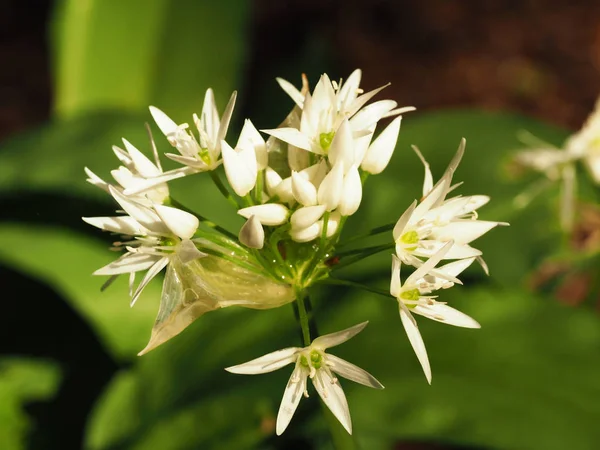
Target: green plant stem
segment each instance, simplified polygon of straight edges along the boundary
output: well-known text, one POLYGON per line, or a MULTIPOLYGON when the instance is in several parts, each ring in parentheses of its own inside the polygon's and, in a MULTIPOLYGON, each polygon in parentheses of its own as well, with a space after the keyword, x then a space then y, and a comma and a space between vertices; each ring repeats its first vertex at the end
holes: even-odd
POLYGON ((356 241, 370 237, 379 234, 393 230, 395 223, 390 223, 388 224, 374 228, 363 234, 357 235, 350 238, 342 242, 339 246, 340 248, 346 246, 351 243, 356 241))
POLYGON ((298 320, 301 327, 303 343, 305 347, 311 345, 310 329, 309 318, 306 307, 305 300, 308 300, 306 293, 303 289, 296 289, 296 300, 298 316, 298 320))
POLYGON ((237 236, 229 231, 203 216, 198 214, 171 196, 169 199, 172 206, 187 212, 197 217, 202 224, 215 230, 233 240, 237 242, 237 236))
POLYGON ((236 209, 236 210, 241 208, 241 206, 235 198, 230 193, 222 182, 216 170, 210 170, 210 176, 217 188, 230 204, 232 204, 236 209))
POLYGON ((373 287, 359 283, 348 280, 345 280, 333 278, 328 278, 321 281, 322 284, 337 285, 347 286, 356 288, 381 295, 389 298, 391 296, 389 292, 385 290, 373 287))
POLYGON ((338 270, 342 268, 350 265, 360 261, 374 254, 384 251, 392 249, 395 247, 395 243, 388 244, 360 249, 357 249, 353 251, 349 251, 341 254, 341 261, 337 265, 333 266, 332 270, 338 270))

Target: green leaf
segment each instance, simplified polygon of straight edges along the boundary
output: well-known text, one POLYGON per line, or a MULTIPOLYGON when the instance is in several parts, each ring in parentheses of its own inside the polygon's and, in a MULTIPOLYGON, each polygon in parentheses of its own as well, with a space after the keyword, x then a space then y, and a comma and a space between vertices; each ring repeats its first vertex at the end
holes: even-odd
MULTIPOLYGON (((161 287, 160 280, 155 280, 147 286, 140 300, 133 309, 129 307, 126 276, 122 276, 105 291, 101 293, 100 289, 106 278, 92 276, 92 272, 115 259, 115 253, 109 251, 106 245, 65 230, 39 226, 30 226, 2 223, 0 227, 0 240, 4 243, 0 249, 0 262, 33 276, 45 283, 61 295, 90 323, 110 352, 118 358, 127 359, 138 353, 147 343, 157 310, 161 287)), ((18 286, 13 286, 12 290, 18 293, 18 286)))
POLYGON ((109 108, 140 111, 152 104, 164 109, 178 120, 190 120, 191 113, 200 109, 205 90, 209 87, 215 88, 218 103, 223 104, 234 89, 243 66, 247 43, 246 28, 249 12, 249 1, 229 0, 214 2, 202 2, 191 0, 158 0, 150 2, 142 0, 64 0, 58 3, 53 28, 53 50, 55 61, 55 111, 60 118, 71 117, 84 111, 109 108))
POLYGON ((54 395, 60 380, 60 371, 56 364, 49 361, 44 361, 15 357, 1 357, 0 362, 0 448, 17 450, 26 448, 26 436, 31 427, 28 416, 23 409, 26 403, 48 399, 54 395))
MULTIPOLYGON (((600 319, 589 312, 571 309, 516 290, 498 290, 485 287, 470 290, 458 288, 443 293, 443 300, 476 317, 484 327, 480 330, 465 330, 418 318, 434 371, 433 385, 429 387, 403 331, 394 300, 355 292, 335 291, 322 292, 315 312, 321 334, 339 330, 367 319, 371 322, 365 331, 333 352, 372 372, 387 388, 381 392, 341 380, 348 397, 354 425, 354 434, 363 448, 388 448, 399 439, 434 439, 494 448, 524 448, 537 449, 592 448, 600 437, 594 418, 600 411, 597 401, 600 364, 595 356, 600 349, 600 319)), ((116 380, 89 420, 91 449, 138 448, 255 448, 273 434, 273 422, 291 367, 260 376, 238 376, 223 372, 223 368, 299 342, 288 307, 262 312, 223 310, 202 319, 174 340, 140 360, 123 379, 116 380), (116 410, 129 426, 127 431, 113 420, 116 410), (122 394, 123 384, 127 384, 127 394, 122 394)), ((311 400, 303 400, 289 430, 273 443, 284 449, 289 440, 301 435, 313 441, 328 439, 314 389, 310 388, 311 400)))

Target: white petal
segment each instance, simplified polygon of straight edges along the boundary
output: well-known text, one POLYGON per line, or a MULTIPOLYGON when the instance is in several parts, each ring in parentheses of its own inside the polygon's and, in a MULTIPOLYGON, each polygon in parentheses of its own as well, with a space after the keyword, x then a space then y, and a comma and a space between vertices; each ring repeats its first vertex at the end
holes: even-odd
MULTIPOLYGON (((472 247, 467 244, 457 244, 455 243, 445 255, 443 259, 462 259, 480 256, 482 253, 481 251, 472 247)), ((428 244, 428 248, 418 248, 412 253, 416 256, 429 258, 436 254, 448 242, 442 241, 426 241, 428 244)))
POLYGON ((326 238, 330 238, 336 233, 341 222, 342 215, 341 215, 339 211, 336 210, 331 213, 328 218, 327 223, 326 238))
POLYGON ((402 117, 397 117, 386 127, 369 147, 362 161, 361 166, 362 169, 372 174, 379 174, 386 168, 393 154, 397 141, 400 129, 401 121, 402 117))
POLYGON ((170 153, 166 153, 165 156, 174 161, 179 163, 190 167, 196 169, 194 173, 201 172, 209 170, 210 166, 203 161, 197 157, 193 156, 184 156, 176 154, 170 153))
POLYGON ((153 266, 160 258, 154 255, 146 254, 126 253, 116 260, 105 266, 95 271, 92 275, 112 275, 135 272, 139 271, 146 270, 153 266))
POLYGON ((140 175, 146 178, 160 175, 161 171, 143 154, 134 146, 127 140, 124 138, 122 139, 127 151, 130 156, 135 168, 140 175))
POLYGON ((399 301, 401 320, 407 334, 409 340, 422 367, 429 385, 431 383, 432 375, 427 353, 426 349, 417 325, 409 310, 403 302, 399 301))
POLYGON ((264 230, 259 220, 255 216, 251 216, 242 227, 239 233, 239 241, 243 244, 250 248, 261 249, 264 245, 264 230))
POLYGON ((277 77, 276 80, 280 86, 301 109, 303 107, 304 99, 304 95, 291 83, 284 79, 277 77))
POLYGON ((454 244, 452 241, 451 241, 444 244, 443 247, 418 268, 408 277, 405 283, 405 286, 409 286, 411 287, 415 285, 416 281, 420 279, 429 274, 432 269, 444 258, 454 244))
POLYGON ((104 181, 88 168, 86 167, 83 169, 88 177, 86 181, 93 185, 102 189, 108 192, 108 185, 109 184, 104 181))
POLYGON ((434 207, 442 203, 448 190, 450 179, 450 175, 448 175, 439 180, 425 198, 422 199, 415 209, 413 216, 409 223, 414 223, 419 220, 434 207))
POLYGON ((329 160, 333 166, 339 161, 344 162, 344 167, 349 168, 354 162, 355 157, 354 144, 354 140, 352 134, 352 130, 348 121, 345 119, 336 132, 330 147, 328 154, 329 160))
POLYGON ((397 241, 402 235, 406 226, 410 219, 417 205, 416 199, 402 215, 397 222, 393 230, 394 241, 397 241))
POLYGON ((392 255, 392 270, 390 286, 390 293, 392 296, 397 298, 399 296, 401 289, 401 272, 400 274, 401 266, 401 261, 396 255, 392 255))
POLYGON ((221 142, 221 148, 226 175, 229 182, 236 194, 242 197, 248 194, 252 189, 256 183, 257 173, 256 157, 253 148, 245 148, 237 151, 232 148, 224 141, 221 142))
POLYGON ((347 341, 356 335, 364 329, 367 325, 369 321, 365 321, 352 327, 336 332, 321 336, 317 338, 312 342, 311 347, 317 348, 323 350, 339 345, 347 341))
POLYGON ((182 239, 190 239, 196 232, 199 226, 199 221, 197 217, 185 211, 172 207, 161 205, 155 205, 154 208, 161 219, 170 230, 175 235, 182 239))
POLYGON ((347 401, 343 391, 337 380, 332 378, 330 374, 326 370, 319 369, 312 380, 316 390, 325 404, 339 421, 349 434, 352 434, 352 425, 347 401))
POLYGON ((318 190, 318 203, 326 206, 327 210, 331 211, 337 208, 341 199, 344 176, 344 165, 340 160, 325 177, 322 182, 318 190))
POLYGON ((147 285, 163 268, 167 266, 169 262, 169 258, 163 257, 154 264, 148 271, 138 286, 131 299, 130 306, 134 305, 141 294, 143 290, 147 285))
POLYGON ((439 303, 431 305, 418 305, 413 310, 414 313, 419 314, 433 320, 455 326, 467 328, 475 328, 473 329, 481 328, 480 324, 472 318, 465 314, 447 305, 439 303))
MULTIPOLYGON (((234 91, 231 96, 229 101, 224 111, 219 125, 218 132, 215 143, 218 151, 221 142, 226 137, 229 125, 233 112, 237 96, 237 91, 234 91)), ((216 154, 212 155, 215 159, 219 156, 216 154)))
POLYGON ((345 111, 349 109, 352 104, 356 99, 362 74, 360 69, 354 70, 343 84, 337 95, 339 104, 340 111, 345 111))
POLYGON ((301 229, 306 228, 314 224, 322 217, 326 210, 326 207, 323 205, 317 205, 313 206, 304 207, 300 208, 293 213, 290 219, 291 227, 297 229, 301 229))
POLYGON ((362 198, 362 183, 359 172, 357 167, 355 166, 348 172, 344 178, 343 186, 342 190, 343 194, 340 202, 338 210, 342 216, 349 216, 354 214, 359 208, 362 198))
POLYGON ((276 351, 244 363, 234 366, 226 368, 225 370, 232 373, 241 374, 260 374, 272 372, 293 362, 297 359, 296 355, 298 351, 302 350, 301 348, 293 347, 276 351))
POLYGON ((265 141, 249 119, 246 119, 238 140, 236 147, 252 146, 256 154, 257 165, 259 170, 264 170, 268 164, 268 155, 265 141))
POLYGON ((178 126, 175 122, 171 119, 162 111, 154 106, 150 106, 149 109, 154 120, 159 128, 163 133, 166 136, 176 131, 178 126))
POLYGON ((127 235, 144 235, 148 233, 146 232, 135 219, 129 216, 116 216, 114 217, 83 217, 82 220, 91 225, 106 231, 127 235))
POLYGON ((433 187, 433 178, 429 163, 425 159, 420 151, 417 147, 413 145, 412 148, 415 152, 421 161, 424 167, 425 172, 424 176, 424 180, 422 194, 424 198, 432 189, 433 187))
POLYGON ((275 137, 296 147, 309 151, 313 150, 310 139, 304 134, 297 129, 293 128, 279 128, 275 129, 260 130, 263 132, 275 137))
POLYGON ((470 257, 472 258, 467 258, 452 262, 439 267, 435 270, 455 277, 459 275, 470 266, 475 259, 474 257, 470 257))
POLYGON ((123 193, 127 196, 134 196, 155 188, 160 185, 164 185, 168 189, 166 183, 170 181, 184 177, 198 172, 197 170, 191 167, 184 167, 165 172, 161 175, 157 177, 144 180, 134 186, 126 188, 123 193))
POLYGON ((280 175, 270 167, 267 167, 265 173, 265 178, 266 186, 268 194, 272 196, 276 194, 276 189, 278 185, 283 181, 280 175))
POLYGON ((243 217, 248 218, 253 215, 257 218, 262 225, 271 226, 275 226, 280 225, 286 222, 289 216, 289 209, 283 205, 275 203, 269 203, 271 204, 266 204, 248 207, 238 210, 238 214, 243 217))
POLYGON ((389 86, 389 83, 385 85, 363 94, 356 98, 351 107, 347 112, 348 116, 352 116, 358 111, 372 98, 378 93, 382 90, 389 86))
POLYGON ((290 378, 286 387, 278 413, 276 424, 276 434, 280 435, 284 432, 292 418, 303 395, 306 390, 306 386, 308 374, 300 365, 297 365, 290 378))
POLYGON ((458 244, 467 244, 478 238, 500 224, 497 222, 474 220, 456 220, 442 227, 435 228, 432 236, 436 239, 443 241, 453 240, 458 244))
POLYGON ((295 200, 293 193, 292 184, 292 180, 291 176, 282 180, 275 190, 275 195, 277 195, 281 202, 294 202, 295 200))
POLYGON ((328 168, 326 160, 322 159, 319 163, 315 164, 304 169, 298 173, 307 179, 318 189, 320 185, 325 177, 327 173, 328 168))
POLYGON ((144 227, 149 230, 158 233, 164 233, 169 232, 169 230, 156 213, 150 209, 133 200, 130 199, 111 186, 109 189, 111 194, 127 214, 128 214, 144 227))
POLYGON ((353 130, 364 130, 375 124, 386 114, 397 106, 397 102, 390 100, 381 100, 367 106, 357 113, 357 114, 349 120, 353 130))
POLYGON ((317 201, 317 190, 315 186, 309 181, 302 176, 297 172, 293 171, 291 176, 292 180, 292 190, 294 197, 298 202, 304 206, 312 206, 316 205, 317 201))
POLYGON ((290 231, 290 235, 293 240, 297 242, 307 242, 311 241, 315 239, 321 235, 322 227, 322 220, 313 224, 308 227, 300 229, 293 229, 290 231))
POLYGON ((383 389, 384 387, 376 378, 361 368, 334 355, 328 354, 325 356, 328 364, 333 372, 345 378, 360 384, 377 389, 383 389))

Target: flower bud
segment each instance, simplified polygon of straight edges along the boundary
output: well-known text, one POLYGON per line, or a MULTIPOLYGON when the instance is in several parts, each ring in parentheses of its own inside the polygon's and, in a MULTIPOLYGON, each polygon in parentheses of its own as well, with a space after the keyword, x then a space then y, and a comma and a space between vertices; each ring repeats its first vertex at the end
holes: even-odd
POLYGON ((264 244, 264 231, 260 222, 253 214, 245 223, 240 230, 239 235, 239 241, 243 244, 250 248, 261 249, 264 244))
POLYGON ((238 210, 238 214, 245 218, 249 218, 254 215, 262 225, 273 226, 281 225, 287 221, 289 214, 288 208, 281 204, 273 203, 269 203, 245 208, 238 210))
POLYGON ((317 190, 313 184, 297 172, 293 171, 292 174, 292 191, 295 199, 301 204, 305 206, 311 206, 316 205, 317 201, 317 190))
POLYGON ((242 148, 236 149, 231 148, 225 141, 222 141, 221 148, 226 175, 229 182, 236 194, 242 197, 248 194, 254 187, 256 182, 258 170, 257 165, 255 150, 250 146, 242 148))
POLYGON ((316 205, 314 206, 309 206, 300 208, 293 213, 290 219, 291 224, 293 229, 301 229, 306 228, 317 222, 323 215, 327 208, 323 205, 316 205))
POLYGON ((318 200, 319 204, 325 205, 328 211, 331 211, 338 207, 341 197, 344 178, 344 165, 342 161, 338 161, 333 167, 331 171, 327 174, 320 186, 318 192, 318 200))

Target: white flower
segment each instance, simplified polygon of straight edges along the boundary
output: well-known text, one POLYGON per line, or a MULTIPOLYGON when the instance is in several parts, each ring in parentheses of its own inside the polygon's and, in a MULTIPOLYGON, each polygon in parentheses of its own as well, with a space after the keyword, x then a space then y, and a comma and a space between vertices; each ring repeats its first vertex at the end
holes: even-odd
POLYGON ((247 195, 254 187, 256 183, 258 173, 258 169, 255 150, 251 146, 231 148, 225 141, 222 141, 222 149, 223 161, 226 174, 228 180, 235 193, 241 197, 247 195))
POLYGON ((406 108, 395 110, 397 103, 391 100, 385 100, 377 102, 362 109, 368 101, 386 86, 384 86, 364 94, 359 87, 361 76, 361 71, 357 69, 352 73, 344 84, 332 82, 326 74, 322 75, 311 96, 308 92, 305 96, 289 83, 282 80, 278 80, 282 87, 302 110, 299 128, 285 127, 263 131, 295 147, 320 155, 327 155, 340 126, 347 119, 351 120, 349 124, 354 137, 360 137, 370 133, 380 118, 401 114, 415 108, 406 108))
POLYGON ((399 304, 400 316, 410 342, 422 367, 428 382, 431 383, 431 370, 425 346, 415 320, 412 313, 424 316, 430 319, 456 326, 468 328, 480 328, 479 324, 473 319, 441 302, 435 300, 436 296, 430 294, 436 290, 451 287, 454 283, 447 280, 457 276, 473 262, 474 258, 464 259, 447 264, 434 270, 435 266, 443 259, 452 246, 452 242, 448 242, 434 255, 413 272, 402 285, 400 276, 401 260, 393 255, 392 275, 390 287, 390 294, 396 298, 399 304))
MULTIPOLYGON (((216 169, 220 165, 221 145, 227 133, 235 104, 237 93, 233 92, 221 118, 218 113, 212 89, 207 89, 205 96, 201 116, 193 115, 193 120, 198 133, 198 138, 190 131, 187 123, 179 125, 170 118, 161 110, 153 106, 148 107, 157 125, 167 138, 170 144, 178 150, 179 154, 167 153, 167 157, 184 165, 183 167, 166 172, 160 176, 151 179, 144 185, 140 185, 126 190, 125 195, 134 195, 151 188, 156 184, 166 182, 192 174, 216 169)), ((254 140, 255 136, 250 137, 252 130, 247 130, 244 138, 254 140)))
POLYGON ((600 184, 600 99, 599 99, 594 110, 585 123, 580 131, 570 137, 565 144, 567 152, 577 158, 582 158, 593 180, 596 184, 600 184))
POLYGON ((283 205, 275 203, 267 203, 269 204, 258 205, 245 208, 238 210, 238 214, 248 219, 253 215, 257 218, 262 225, 271 226, 277 226, 286 223, 289 217, 289 209, 283 205))
MULTIPOLYGON (((460 259, 480 256, 482 252, 468 245, 474 240, 498 225, 508 225, 500 222, 477 220, 476 210, 488 202, 490 197, 479 195, 463 197, 459 196, 446 200, 446 195, 455 188, 451 186, 453 174, 463 156, 465 143, 463 139, 455 156, 441 179, 433 186, 433 178, 429 166, 415 147, 415 150, 424 163, 425 169, 425 179, 423 187, 423 198, 420 203, 414 202, 401 216, 394 227, 393 236, 396 243, 396 253, 402 262, 417 267, 422 264, 421 258, 429 258, 440 250, 448 241, 453 240, 454 244, 445 255, 445 259, 460 259)), ((481 263, 485 266, 482 259, 478 258, 481 263)))
POLYGON ((109 190, 113 197, 128 215, 112 217, 83 217, 84 221, 103 230, 127 236, 128 240, 124 242, 115 242, 114 247, 118 249, 126 248, 127 252, 116 260, 94 272, 95 275, 108 275, 113 276, 125 273, 130 273, 131 306, 135 303, 146 286, 157 274, 169 264, 171 258, 176 255, 185 262, 204 256, 190 240, 195 233, 199 225, 198 219, 193 215, 178 209, 161 205, 154 205, 152 209, 126 196, 110 185, 109 190), (146 274, 134 292, 133 285, 135 279, 135 273, 147 270, 146 274))
MULTIPOLYGON (((156 147, 149 128, 148 127, 149 136, 155 162, 154 163, 149 159, 127 140, 123 137, 124 150, 117 146, 113 146, 112 150, 123 165, 110 172, 112 176, 118 184, 118 190, 123 191, 136 190, 140 187, 144 187, 144 192, 132 196, 135 200, 148 205, 155 203, 163 204, 169 197, 169 188, 165 182, 157 183, 153 181, 158 177, 161 177, 163 173, 156 147), (146 188, 150 180, 152 180, 152 184, 151 188, 146 188)), ((88 176, 87 181, 96 186, 109 193, 109 184, 104 181, 93 172, 86 167, 85 171, 88 176)))
POLYGON ((364 322, 348 329, 316 338, 310 346, 302 348, 296 347, 288 348, 271 353, 243 364, 227 368, 227 371, 238 374, 259 374, 272 372, 294 362, 295 367, 286 387, 277 417, 276 428, 277 435, 281 435, 287 427, 303 395, 308 397, 307 382, 309 377, 323 401, 348 432, 352 434, 352 425, 347 400, 337 378, 336 374, 355 382, 377 389, 383 389, 382 385, 371 375, 359 367, 333 355, 326 353, 328 348, 344 343, 364 329, 368 322, 364 322))

